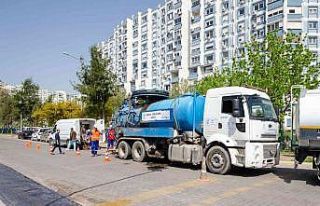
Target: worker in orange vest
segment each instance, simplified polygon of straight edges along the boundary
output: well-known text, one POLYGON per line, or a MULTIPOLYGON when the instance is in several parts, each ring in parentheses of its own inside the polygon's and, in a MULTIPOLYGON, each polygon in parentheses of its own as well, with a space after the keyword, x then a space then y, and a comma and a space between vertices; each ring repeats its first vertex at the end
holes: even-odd
POLYGON ((99 148, 99 142, 101 133, 100 132, 97 128, 96 125, 92 131, 91 140, 91 152, 93 157, 97 155, 97 152, 99 148))

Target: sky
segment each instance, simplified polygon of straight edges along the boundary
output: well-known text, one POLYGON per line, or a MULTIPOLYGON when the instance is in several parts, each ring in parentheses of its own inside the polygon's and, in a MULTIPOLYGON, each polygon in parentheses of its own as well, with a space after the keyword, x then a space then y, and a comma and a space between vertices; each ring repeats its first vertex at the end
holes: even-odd
POLYGON ((77 81, 76 72, 79 68, 80 62, 62 54, 63 52, 67 52, 76 56, 84 55, 85 60, 89 61, 89 47, 105 39, 112 34, 113 28, 123 20, 140 11, 145 11, 149 8, 155 8, 160 3, 164 2, 164 0, 28 0, 0 0, 0 80, 7 83, 14 84, 20 84, 25 78, 31 78, 42 88, 52 90, 64 90, 68 92, 74 92, 71 83, 77 81))

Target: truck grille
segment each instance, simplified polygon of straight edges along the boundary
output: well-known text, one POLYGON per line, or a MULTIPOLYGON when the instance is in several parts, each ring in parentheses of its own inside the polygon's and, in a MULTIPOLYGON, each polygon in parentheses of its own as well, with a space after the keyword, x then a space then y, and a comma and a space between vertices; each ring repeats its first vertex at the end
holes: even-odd
POLYGON ((263 145, 264 160, 265 159, 270 158, 274 158, 276 156, 277 150, 277 145, 263 145))

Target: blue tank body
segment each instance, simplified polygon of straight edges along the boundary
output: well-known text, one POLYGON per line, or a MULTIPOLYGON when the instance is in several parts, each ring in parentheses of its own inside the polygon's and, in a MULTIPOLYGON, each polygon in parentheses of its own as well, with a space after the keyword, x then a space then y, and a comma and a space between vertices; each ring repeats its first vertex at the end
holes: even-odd
MULTIPOLYGON (((149 105, 145 111, 147 112, 156 111, 170 110, 170 113, 173 117, 173 126, 178 130, 183 132, 188 131, 193 131, 193 126, 195 129, 195 131, 202 134, 203 132, 203 119, 204 111, 205 97, 198 94, 188 94, 172 99, 168 99, 156 102, 149 105)), ((150 122, 148 126, 151 127, 163 127, 165 123, 156 121, 154 122, 150 122)))

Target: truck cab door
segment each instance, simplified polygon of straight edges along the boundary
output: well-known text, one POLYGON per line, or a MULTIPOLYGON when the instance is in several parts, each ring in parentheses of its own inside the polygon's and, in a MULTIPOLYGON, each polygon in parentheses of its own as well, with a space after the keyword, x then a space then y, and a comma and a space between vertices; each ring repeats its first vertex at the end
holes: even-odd
POLYGON ((219 127, 221 133, 228 137, 233 139, 239 142, 240 146, 241 145, 241 141, 243 141, 243 147, 247 138, 247 131, 249 131, 248 123, 246 121, 245 114, 243 106, 242 97, 240 96, 224 96, 221 100, 221 106, 220 121, 218 124, 218 129, 219 127))

